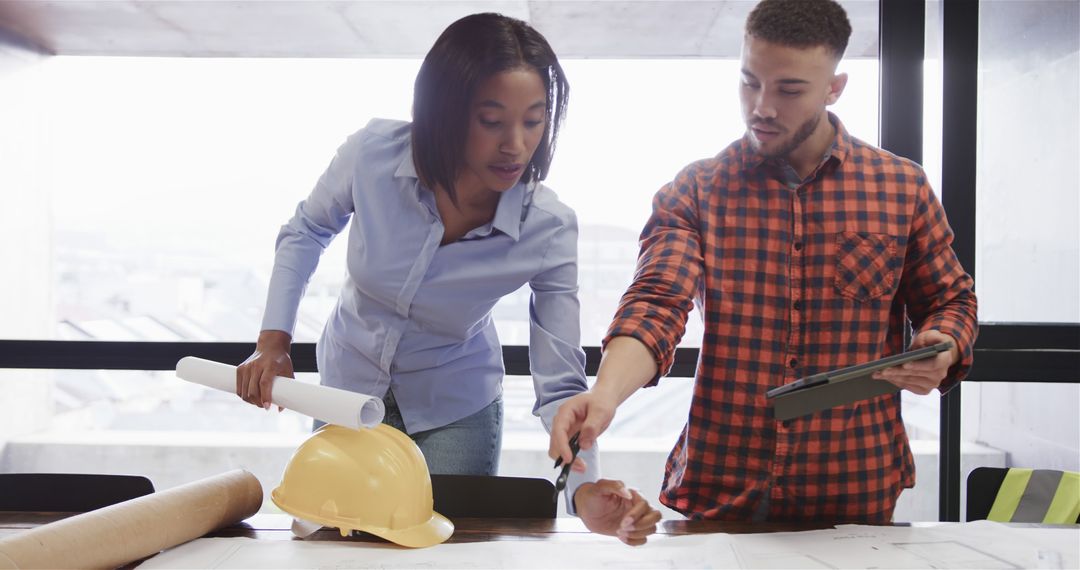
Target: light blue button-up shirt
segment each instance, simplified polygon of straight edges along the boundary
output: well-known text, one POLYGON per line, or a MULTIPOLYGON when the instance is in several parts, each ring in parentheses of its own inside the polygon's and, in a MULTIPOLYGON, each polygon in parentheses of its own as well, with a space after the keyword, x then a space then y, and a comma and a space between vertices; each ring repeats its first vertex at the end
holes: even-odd
MULTIPOLYGON (((504 373, 501 348, 490 311, 499 299, 528 283, 532 292, 530 303, 530 364, 537 400, 533 411, 548 429, 561 400, 586 390, 577 293, 577 229, 575 213, 544 186, 519 183, 501 195, 493 221, 471 231, 458 241, 440 247, 444 229, 432 192, 421 185, 412 159, 410 123, 375 119, 345 141, 308 198, 298 205, 295 216, 280 230, 262 329, 293 332, 299 301, 325 247, 350 223, 346 281, 316 349, 322 384, 381 397, 391 387, 409 432, 438 428, 478 412, 499 397, 504 373)), ((590 469, 583 477, 573 473, 568 490, 599 475, 595 453, 581 452, 590 469)))

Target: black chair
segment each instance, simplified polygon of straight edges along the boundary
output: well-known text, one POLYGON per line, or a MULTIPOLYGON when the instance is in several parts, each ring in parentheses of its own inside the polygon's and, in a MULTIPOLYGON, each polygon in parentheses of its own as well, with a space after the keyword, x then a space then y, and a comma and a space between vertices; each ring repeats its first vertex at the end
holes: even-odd
MULTIPOLYGON (((969 473, 967 480, 967 496, 966 521, 971 521, 988 519, 1001 487, 1010 471, 1009 468, 978 467, 969 473)), ((1034 489, 1030 484, 1023 491, 1023 500, 1038 503, 1044 514, 1055 494, 1055 489, 1034 489)), ((1044 473, 1062 474, 1061 481, 1065 484, 1076 485, 1075 473, 1056 471, 1044 471, 1044 473)), ((1013 514, 1014 520, 1009 521, 1001 520, 997 522, 1032 522, 1016 520, 1013 514)), ((1080 515, 1078 515, 1075 522, 1080 524, 1080 515)), ((1060 521, 1066 523, 1072 521, 1060 521)))
POLYGON ((557 513, 554 485, 546 479, 512 477, 432 474, 431 478, 435 511, 451 519, 456 517, 473 518, 555 518, 557 513))
POLYGON ((149 494, 154 492, 153 484, 148 478, 140 476, 120 475, 51 473, 0 473, 0 511, 55 512, 86 512, 149 494))

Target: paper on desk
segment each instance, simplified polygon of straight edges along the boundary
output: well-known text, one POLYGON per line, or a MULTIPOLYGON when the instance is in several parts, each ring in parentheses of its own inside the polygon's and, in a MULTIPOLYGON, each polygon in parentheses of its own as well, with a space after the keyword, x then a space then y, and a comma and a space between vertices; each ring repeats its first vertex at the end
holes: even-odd
POLYGON ((910 568, 925 567, 921 559, 889 547, 888 543, 867 532, 861 532, 861 527, 843 532, 832 529, 796 532, 764 533, 738 536, 736 547, 740 568, 910 568))
MULTIPOLYGON (((382 421, 385 411, 383 402, 377 397, 325 386, 307 384, 291 379, 278 377, 273 380, 272 403, 328 423, 356 429, 378 425, 382 421)), ((184 357, 177 364, 176 373, 179 378, 219 390, 236 394, 236 367, 226 364, 194 357, 184 357)))
POLYGON ((352 541, 311 541, 257 540, 242 538, 219 538, 201 539, 164 552, 143 563, 139 568, 156 569, 181 568, 252 568, 269 569, 346 568, 421 569, 439 568, 456 569, 503 568, 610 568, 614 569, 661 568, 733 568, 737 563, 728 535, 651 536, 645 546, 632 548, 611 537, 588 534, 577 534, 553 540, 524 539, 469 543, 442 544, 423 549, 407 549, 390 544, 352 541))
POLYGON ((932 526, 892 527, 857 525, 843 525, 833 529, 801 532, 740 535, 735 538, 740 567, 747 568, 1031 568, 1053 566, 1060 560, 1060 568, 1073 568, 1080 564, 1080 529, 1021 528, 984 521, 969 523, 943 523, 932 526))
POLYGON ((684 536, 653 535, 645 546, 632 549, 611 538, 590 534, 561 535, 557 540, 518 540, 438 545, 427 549, 411 550, 384 543, 349 541, 300 541, 232 539, 200 539, 167 551, 145 562, 140 568, 315 568, 338 567, 418 568, 621 568, 994 568, 1077 568, 1080 564, 1080 528, 1022 528, 983 521, 974 523, 945 523, 930 527, 891 527, 846 525, 833 529, 815 531, 729 535, 707 534, 684 536))
MULTIPOLYGON (((915 528, 920 536, 931 536, 938 540, 954 542, 972 546, 989 555, 1021 568, 1080 568, 1080 528, 1074 525, 1044 526, 1007 524, 984 520, 967 523, 923 523, 915 528)), ((842 530, 847 527, 838 527, 842 530)))

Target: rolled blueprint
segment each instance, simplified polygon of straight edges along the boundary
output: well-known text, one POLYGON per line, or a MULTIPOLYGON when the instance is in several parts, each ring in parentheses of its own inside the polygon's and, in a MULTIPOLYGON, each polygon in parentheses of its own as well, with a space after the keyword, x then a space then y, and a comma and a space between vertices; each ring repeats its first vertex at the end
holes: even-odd
MULTIPOLYGON (((272 403, 328 423, 356 429, 373 427, 381 422, 386 412, 381 399, 368 395, 330 387, 308 384, 287 378, 275 377, 272 388, 272 403)), ((182 379, 230 393, 236 393, 236 367, 230 365, 194 357, 184 357, 177 363, 176 374, 182 379)))
POLYGON ((207 533, 245 519, 259 511, 263 497, 261 484, 250 472, 235 470, 163 491, 154 493, 27 530, 0 539, 0 568, 11 569, 40 568, 115 568, 155 554, 163 550, 203 536, 207 533))

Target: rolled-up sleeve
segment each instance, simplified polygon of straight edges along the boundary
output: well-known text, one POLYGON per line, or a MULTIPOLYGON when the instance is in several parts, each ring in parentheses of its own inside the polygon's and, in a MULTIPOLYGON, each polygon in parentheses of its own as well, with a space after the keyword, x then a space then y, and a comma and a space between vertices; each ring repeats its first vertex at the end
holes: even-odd
POLYGON ((943 394, 966 376, 973 362, 973 349, 978 330, 977 301, 973 288, 973 279, 964 270, 951 246, 953 233, 947 222, 944 209, 929 186, 924 183, 919 187, 915 216, 905 260, 905 269, 901 285, 911 321, 916 334, 928 330, 937 330, 956 339, 961 358, 950 370, 939 388, 943 394))
POLYGON ((621 299, 614 319, 603 342, 604 346, 615 336, 628 336, 639 340, 651 351, 658 365, 658 374, 646 385, 654 385, 672 366, 676 347, 684 334, 688 315, 693 307, 693 297, 698 288, 703 269, 697 209, 695 174, 692 167, 685 170, 655 195, 653 202, 653 212, 640 236, 640 251, 634 280, 621 299))

